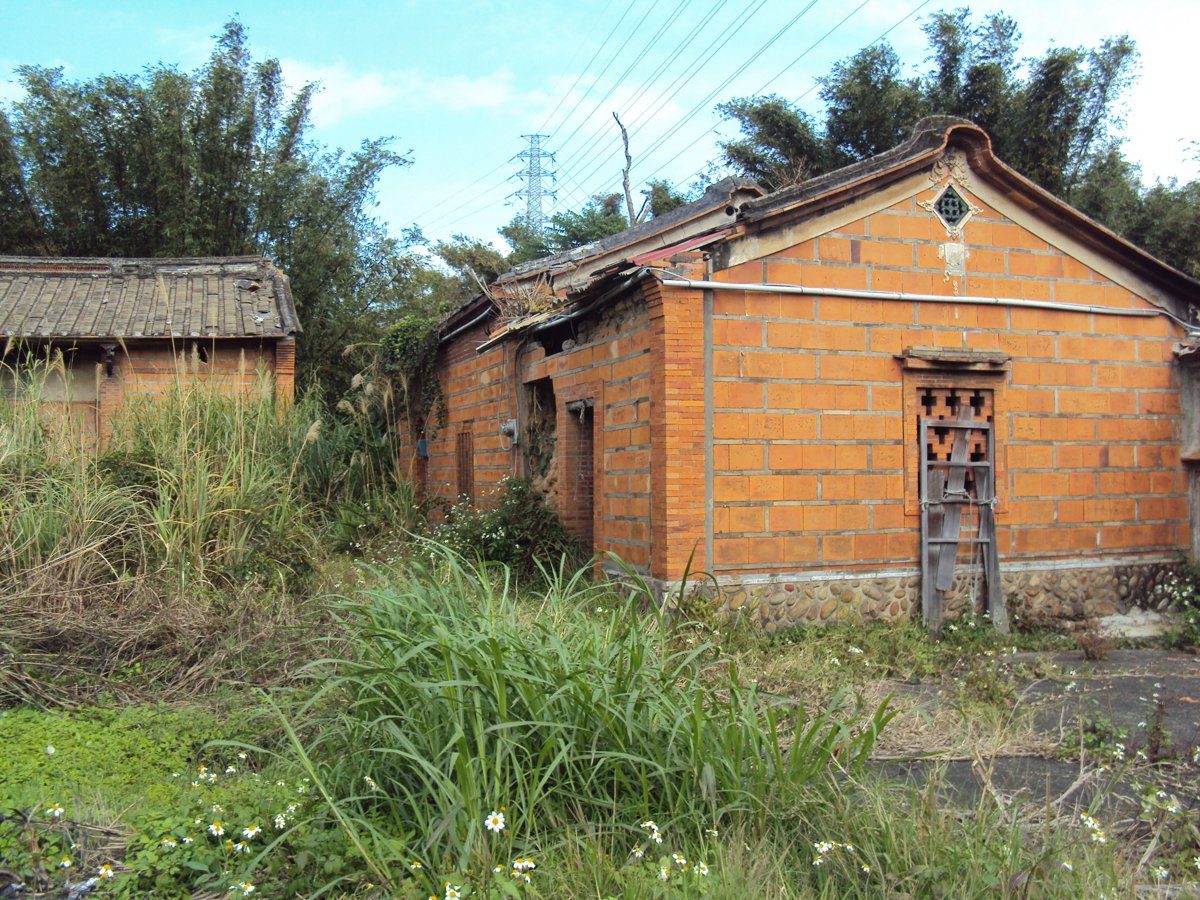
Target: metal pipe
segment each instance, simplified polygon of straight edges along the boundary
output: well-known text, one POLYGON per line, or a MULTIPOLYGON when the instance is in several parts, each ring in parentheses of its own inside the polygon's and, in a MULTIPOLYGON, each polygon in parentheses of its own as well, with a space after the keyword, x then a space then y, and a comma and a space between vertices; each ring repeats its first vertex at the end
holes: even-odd
POLYGON ((826 296, 856 299, 878 299, 911 302, 925 302, 1003 306, 1140 317, 1163 315, 1190 331, 1196 331, 1196 326, 1185 322, 1165 310, 1149 310, 1088 305, 1076 305, 1056 302, 1013 298, 973 296, 957 296, 866 290, 752 283, 734 283, 673 277, 662 279, 665 286, 723 290, 748 291, 826 296))
POLYGON ((455 329, 451 332, 439 338, 439 343, 447 341, 461 333, 469 329, 493 313, 491 308, 485 310, 473 319, 465 324, 455 329))

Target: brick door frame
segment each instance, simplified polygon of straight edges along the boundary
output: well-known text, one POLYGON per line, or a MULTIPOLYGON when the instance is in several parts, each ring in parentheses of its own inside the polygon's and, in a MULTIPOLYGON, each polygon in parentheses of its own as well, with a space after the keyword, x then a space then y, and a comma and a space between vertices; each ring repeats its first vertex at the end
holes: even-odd
POLYGON ((566 461, 572 454, 572 428, 577 415, 567 409, 567 405, 590 401, 591 415, 591 454, 592 458, 591 503, 592 521, 591 525, 592 545, 587 549, 592 556, 603 543, 603 527, 604 499, 602 495, 604 443, 604 412, 603 383, 599 381, 579 381, 567 384, 556 378, 552 380, 556 411, 556 452, 558 471, 557 510, 559 517, 570 530, 578 497, 575 492, 566 490, 566 461))

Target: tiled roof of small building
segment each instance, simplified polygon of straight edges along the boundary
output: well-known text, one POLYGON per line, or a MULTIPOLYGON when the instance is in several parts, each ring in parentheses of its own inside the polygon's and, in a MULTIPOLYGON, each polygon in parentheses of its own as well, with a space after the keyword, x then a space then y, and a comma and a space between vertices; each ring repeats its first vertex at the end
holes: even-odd
POLYGON ((0 336, 31 338, 246 337, 283 337, 301 331, 287 277, 268 258, 252 257, 157 259, 0 257, 0 336))

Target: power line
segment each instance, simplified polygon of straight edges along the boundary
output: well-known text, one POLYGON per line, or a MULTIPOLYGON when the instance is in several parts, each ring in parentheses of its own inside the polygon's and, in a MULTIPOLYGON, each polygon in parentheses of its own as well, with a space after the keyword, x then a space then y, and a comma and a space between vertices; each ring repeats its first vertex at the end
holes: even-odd
MULTIPOLYGON (((683 119, 666 131, 641 154, 643 159, 647 158, 669 140, 673 133, 684 126, 709 105, 714 97, 726 88, 736 77, 742 73, 767 50, 772 46, 809 11, 816 5, 817 0, 811 1, 765 42, 730 75, 714 88, 687 113, 683 119)), ((596 167, 585 177, 592 177, 598 172, 600 167, 596 167)), ((717 50, 723 49, 728 39, 717 50)), ((863 0, 863 5, 870 0, 863 0)))
MULTIPOLYGON (((595 79, 584 94, 564 119, 564 123, 571 117, 590 93, 592 88, 599 82, 621 53, 619 47, 609 59, 602 70, 596 75, 595 79)), ((633 28, 631 35, 637 32, 661 0, 653 0, 646 12, 633 28)), ((582 126, 582 121, 565 140, 559 141, 560 150, 566 146, 582 126)))
POLYGON ((547 116, 537 131, 544 132, 550 121, 578 85, 580 81, 614 35, 622 22, 631 10, 635 7, 637 0, 633 0, 619 18, 601 44, 577 76, 571 85, 559 100, 555 107, 547 116))
MULTIPOLYGON (((630 5, 625 7, 625 11, 621 14, 617 21, 608 32, 605 40, 600 43, 600 47, 596 48, 596 52, 592 54, 592 59, 588 60, 587 64, 571 84, 570 88, 560 97, 558 102, 547 116, 538 131, 544 132, 548 123, 563 105, 563 104, 571 95, 571 91, 574 91, 579 82, 587 73, 589 69, 604 49, 620 27, 620 23, 624 22, 626 16, 637 7, 638 0, 631 0, 630 5)), ((444 210, 432 223, 428 223, 426 227, 430 228, 436 227, 438 223, 443 222, 464 208, 487 196, 502 187, 507 179, 499 183, 499 185, 494 185, 486 189, 475 194, 464 202, 448 210, 444 210)), ((490 176, 497 173, 501 169, 505 168, 512 161, 506 161, 501 163, 489 172, 467 185, 444 199, 450 199, 459 196, 490 176)), ((590 91, 590 87, 578 101, 576 101, 576 106, 572 109, 572 113, 587 95, 590 91)), ((430 212, 437 208, 437 206, 431 206, 431 208, 424 211, 418 217, 427 215, 430 212)), ((568 118, 572 114, 568 112, 568 118)))
MULTIPOLYGON (((657 78, 671 66, 685 50, 689 48, 697 36, 712 20, 718 11, 725 6, 728 0, 716 0, 712 7, 695 23, 691 30, 675 47, 643 82, 629 102, 630 107, 635 106, 651 87, 657 78)), ((591 152, 598 142, 612 139, 611 133, 597 132, 576 155, 581 161, 575 165, 581 167, 588 164, 592 158, 591 152)), ((641 121, 641 117, 634 117, 633 123, 641 121)), ((575 181, 569 174, 564 173, 565 177, 575 181)))
MULTIPOLYGON (((635 122, 641 122, 651 118, 661 110, 666 102, 661 102, 678 83, 682 78, 693 77, 728 43, 728 37, 715 50, 711 50, 716 41, 711 42, 702 53, 710 50, 701 63, 687 66, 682 73, 674 79, 669 87, 657 95, 651 103, 659 102, 649 115, 636 119, 635 122)), ((826 32, 815 42, 755 91, 753 95, 759 95, 764 91, 839 29, 851 18, 861 10, 868 0, 864 0, 826 32)), ((691 110, 688 114, 652 145, 651 149, 641 154, 641 159, 646 159, 664 144, 671 134, 693 119, 698 112, 698 108, 715 96, 716 91, 710 93, 710 97, 691 110)), ((933 0, 922 0, 866 46, 870 46, 882 40, 928 5, 933 0)), ((656 167, 646 180, 652 179, 687 152, 701 139, 706 135, 715 132, 716 128, 709 128, 699 134, 693 139, 688 141, 686 146, 682 150, 660 165, 656 167)), ((559 178, 565 177, 576 186, 576 190, 571 192, 571 196, 578 196, 584 199, 590 195, 583 187, 581 183, 594 175, 598 169, 594 169, 585 176, 578 178, 574 177, 574 172, 579 170, 580 165, 575 165, 570 173, 559 172, 559 178)), ((698 26, 693 28, 682 43, 682 47, 673 54, 671 59, 676 58, 692 41, 698 33, 698 26)), ((740 17, 742 20, 736 30, 740 30, 761 7, 762 3, 754 8, 752 14, 735 18, 735 23, 740 17)), ((448 216, 465 206, 470 204, 475 198, 471 199, 439 217, 438 221, 444 220, 448 216)), ((683 184, 699 176, 707 166, 706 164, 685 179, 675 183, 683 184)), ((809 95, 816 89, 817 85, 815 84, 795 99, 799 100, 809 95)), ((669 65, 671 60, 668 60, 666 64, 660 64, 655 74, 662 71, 669 65)), ((707 21, 716 13, 714 8, 704 19, 702 24, 707 24, 707 21)), ((605 44, 615 32, 616 26, 614 28, 606 39, 605 44)), ((723 6, 726 0, 718 0, 718 5, 723 6)), ((735 74, 724 82, 726 86, 735 74)), ((592 58, 593 62, 601 51, 599 51, 592 58)), ((610 139, 609 143, 616 140, 615 135, 610 139)), ((484 180, 487 176, 478 179, 475 183, 484 180)), ((576 103, 575 108, 576 110, 581 103, 576 103)), ((590 161, 590 156, 582 165, 590 161)), ((556 109, 562 106, 561 100, 556 109)), ((653 74, 648 81, 653 81, 653 74)), ((743 71, 745 66, 738 70, 743 71)), ((577 84, 579 79, 575 79, 577 84)))
MULTIPOLYGON (((759 0, 757 5, 746 9, 736 17, 730 28, 723 32, 724 40, 720 40, 721 34, 714 38, 702 52, 708 54, 683 70, 654 100, 659 104, 648 116, 651 117, 659 112, 669 100, 675 87, 685 78, 693 78, 749 23, 765 4, 768 0, 759 0)), ((595 159, 594 155, 578 165, 577 169, 595 159)), ((583 179, 592 177, 598 169, 593 169, 583 179)), ((572 173, 571 177, 577 184, 581 179, 575 179, 572 173)))
MULTIPOLYGON (((587 115, 583 117, 569 135, 559 143, 559 152, 564 152, 565 148, 585 124, 616 91, 633 70, 659 42, 669 26, 680 17, 684 10, 693 0, 680 0, 676 6, 646 42, 634 58, 587 115)), ((584 153, 602 137, 598 133, 587 141, 580 153, 584 153)), ((565 121, 578 109, 584 98, 581 98, 565 121)), ((645 15, 635 28, 635 32, 646 21, 645 15)), ((577 182, 576 189, 582 190, 577 182)))
MULTIPOLYGON (((866 46, 870 47, 886 38, 893 31, 911 18, 933 0, 923 0, 866 46)), ((782 70, 756 90, 752 96, 758 96, 776 80, 811 51, 817 45, 814 44, 782 70)), ((663 164, 651 174, 651 178, 687 152, 696 141, 692 141, 682 150, 663 164)), ((796 97, 795 102, 803 99, 813 92, 816 88, 816 83, 796 97)), ((709 164, 706 164, 679 183, 683 183, 699 176, 709 164)), ((858 10, 856 9, 822 37, 821 41, 826 38, 858 10)), ((711 128, 706 134, 715 132, 716 128, 711 128)))

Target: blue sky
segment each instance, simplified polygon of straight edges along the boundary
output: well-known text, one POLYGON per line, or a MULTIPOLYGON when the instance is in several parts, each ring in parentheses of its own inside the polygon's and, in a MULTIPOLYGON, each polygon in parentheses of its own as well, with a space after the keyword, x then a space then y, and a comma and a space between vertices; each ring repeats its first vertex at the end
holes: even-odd
MULTIPOLYGON (((635 185, 660 177, 686 188, 716 153, 715 142, 734 133, 711 112, 718 101, 766 90, 818 108, 815 80, 834 63, 885 33, 904 59, 917 66, 926 54, 920 23, 931 12, 961 4, 926 0, 602 0, 498 2, 468 0, 314 3, 261 0, 134 3, 1 0, 6 25, 0 39, 0 100, 19 95, 10 71, 21 63, 64 67, 71 77, 134 71, 159 60, 190 70, 202 65, 223 22, 236 14, 246 26, 255 57, 276 56, 293 84, 315 79, 324 85, 314 107, 314 137, 330 146, 355 147, 362 139, 391 134, 399 150, 410 150, 414 165, 385 175, 377 214, 397 229, 416 223, 433 239, 459 232, 498 242, 495 230, 521 211, 507 196, 517 189, 515 155, 525 147, 521 134, 546 132, 545 148, 556 153, 558 208, 578 208, 590 194, 619 190, 622 159, 613 110, 630 126, 635 185)), ((1197 178, 1195 142, 1200 141, 1191 64, 1197 15, 1195 0, 1159 0, 1134 6, 1126 0, 1008 0, 1003 7, 1022 26, 1024 54, 1039 55, 1050 45, 1093 46, 1103 37, 1128 31, 1142 52, 1140 78, 1126 98, 1126 149, 1148 178, 1197 178)), ((974 5, 979 15, 998 6, 974 5)))

